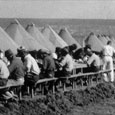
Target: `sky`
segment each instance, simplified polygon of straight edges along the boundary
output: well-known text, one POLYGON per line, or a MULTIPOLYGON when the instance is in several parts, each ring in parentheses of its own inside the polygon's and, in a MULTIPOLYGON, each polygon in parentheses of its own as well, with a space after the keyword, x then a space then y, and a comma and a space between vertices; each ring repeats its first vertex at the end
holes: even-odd
POLYGON ((113 0, 0 0, 0 18, 61 18, 78 19, 115 19, 115 1, 113 0))

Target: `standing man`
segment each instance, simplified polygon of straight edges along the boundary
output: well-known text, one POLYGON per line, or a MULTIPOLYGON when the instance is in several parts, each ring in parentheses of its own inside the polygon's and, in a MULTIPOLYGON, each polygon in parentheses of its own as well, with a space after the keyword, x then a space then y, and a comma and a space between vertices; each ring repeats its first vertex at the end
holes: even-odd
POLYGON ((108 81, 113 82, 114 82, 114 72, 113 68, 114 70, 113 65, 113 57, 112 59, 114 52, 115 54, 115 50, 112 46, 112 42, 110 40, 108 41, 106 46, 104 46, 103 53, 103 57, 104 55, 103 59, 104 63, 103 68, 104 70, 108 69, 112 70, 111 71, 109 76, 104 75, 104 79, 106 82, 110 82, 108 81))

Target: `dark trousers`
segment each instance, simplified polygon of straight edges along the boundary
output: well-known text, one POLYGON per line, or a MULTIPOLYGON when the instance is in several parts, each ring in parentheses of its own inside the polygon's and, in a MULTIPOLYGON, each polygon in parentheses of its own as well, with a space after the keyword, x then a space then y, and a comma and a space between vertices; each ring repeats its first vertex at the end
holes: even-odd
POLYGON ((64 77, 70 77, 71 76, 71 72, 64 70, 59 71, 61 70, 59 70, 55 72, 55 76, 59 78, 64 77))
POLYGON ((0 78, 0 86, 5 86, 6 85, 8 80, 6 79, 4 79, 0 78))
POLYGON ((39 75, 36 75, 32 73, 29 73, 25 75, 25 83, 23 84, 28 85, 34 85, 39 79, 39 75))

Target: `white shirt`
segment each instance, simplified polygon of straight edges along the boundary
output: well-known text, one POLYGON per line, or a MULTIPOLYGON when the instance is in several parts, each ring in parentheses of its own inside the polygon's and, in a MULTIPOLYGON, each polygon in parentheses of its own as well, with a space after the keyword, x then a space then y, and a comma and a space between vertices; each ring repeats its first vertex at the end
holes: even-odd
POLYGON ((60 62, 61 66, 65 67, 66 71, 70 71, 71 72, 73 70, 74 66, 74 62, 72 58, 68 53, 61 62, 61 64, 60 62))
POLYGON ((9 75, 10 74, 8 69, 7 66, 4 61, 0 59, 0 78, 7 79, 8 79, 9 75))
POLYGON ((98 68, 101 64, 101 61, 99 57, 99 56, 94 53, 93 53, 91 57, 90 56, 87 62, 88 65, 92 65, 93 63, 93 66, 98 66, 98 68))
POLYGON ((37 74, 35 75, 39 75, 40 71, 40 69, 35 59, 29 54, 25 56, 25 59, 24 64, 27 69, 28 72, 31 72, 37 74))
POLYGON ((114 52, 115 54, 115 49, 111 46, 110 45, 106 45, 103 50, 103 52, 104 56, 108 56, 112 57, 113 55, 114 52))

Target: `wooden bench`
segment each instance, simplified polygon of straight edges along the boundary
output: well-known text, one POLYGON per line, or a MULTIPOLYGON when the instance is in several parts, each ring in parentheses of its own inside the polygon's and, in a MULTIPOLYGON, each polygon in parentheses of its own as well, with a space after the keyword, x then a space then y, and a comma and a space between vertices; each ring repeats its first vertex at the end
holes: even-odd
MULTIPOLYGON (((91 85, 92 83, 92 81, 94 77, 92 76, 95 76, 96 82, 97 84, 99 78, 102 79, 101 80, 103 79, 101 78, 100 78, 101 77, 103 76, 101 75, 105 73, 108 75, 111 71, 112 70, 102 70, 98 72, 97 72, 83 73, 71 75, 71 77, 64 77, 58 78, 62 81, 67 80, 71 80, 72 82, 72 89, 75 89, 76 87, 76 81, 79 77, 80 78, 81 84, 82 87, 83 85, 83 78, 86 78, 87 80, 87 85, 91 85), (100 76, 100 77, 99 77, 97 77, 99 76, 100 76)), ((63 84, 63 90, 66 91, 66 82, 61 83, 63 84)))
MULTIPOLYGON (((7 84, 4 86, 0 86, 0 90, 6 89, 9 88, 19 88, 19 86, 21 90, 21 87, 25 84, 18 84, 14 82, 13 85, 10 81, 12 80, 8 80, 7 84)), ((18 95, 19 96, 19 100, 23 99, 22 98, 22 93, 20 89, 18 95)))
MULTIPOLYGON (((49 82, 54 82, 58 79, 56 78, 44 78, 46 79, 41 79, 37 81, 33 87, 31 87, 30 92, 32 99, 34 96, 34 92, 35 94, 34 90, 39 84, 40 86, 41 91, 42 89, 42 94, 44 94, 44 91, 45 85, 49 82)), ((54 83, 53 83, 52 92, 55 93, 55 87, 54 83)))

